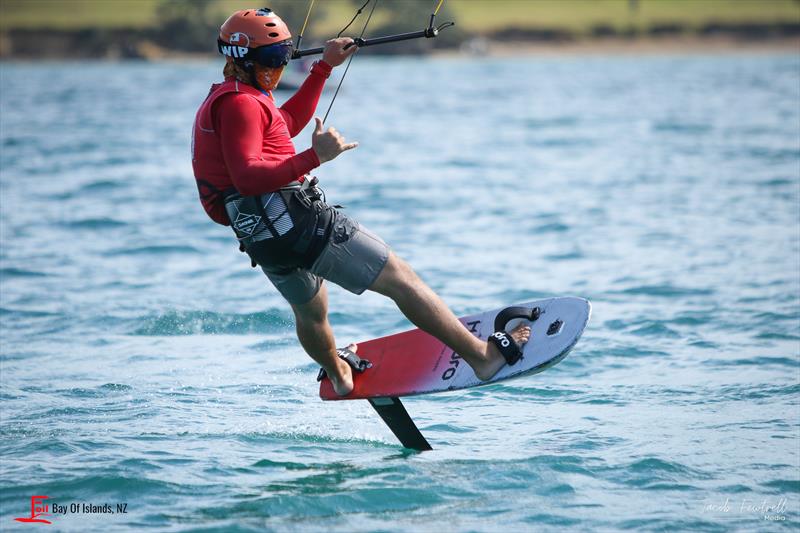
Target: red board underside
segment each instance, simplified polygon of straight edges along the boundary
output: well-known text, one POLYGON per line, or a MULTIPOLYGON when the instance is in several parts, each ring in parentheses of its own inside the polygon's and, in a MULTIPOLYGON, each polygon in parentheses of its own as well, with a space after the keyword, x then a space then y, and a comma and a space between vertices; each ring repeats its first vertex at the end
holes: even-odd
POLYGON ((345 397, 338 396, 333 390, 330 380, 326 379, 321 383, 320 396, 323 400, 358 399, 386 396, 404 396, 427 391, 434 387, 440 379, 441 372, 422 372, 423 367, 435 369, 450 361, 453 351, 435 338, 420 330, 412 330, 359 343, 357 352, 360 358, 368 359, 374 365, 364 373, 354 375, 354 391, 345 397), (432 358, 431 354, 440 354, 432 358))

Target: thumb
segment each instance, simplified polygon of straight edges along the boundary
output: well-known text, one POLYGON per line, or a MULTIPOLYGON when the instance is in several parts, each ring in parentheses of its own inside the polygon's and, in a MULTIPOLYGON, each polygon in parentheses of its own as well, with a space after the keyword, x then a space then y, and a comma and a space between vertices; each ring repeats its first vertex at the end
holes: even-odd
POLYGON ((319 117, 315 117, 316 124, 315 127, 314 134, 321 134, 323 130, 323 122, 319 117))

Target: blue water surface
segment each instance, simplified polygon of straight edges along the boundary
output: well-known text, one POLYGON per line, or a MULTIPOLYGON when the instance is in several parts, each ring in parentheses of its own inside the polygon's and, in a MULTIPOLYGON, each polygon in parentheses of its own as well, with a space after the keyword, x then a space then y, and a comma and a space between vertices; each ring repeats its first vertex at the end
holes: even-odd
MULTIPOLYGON (((30 516, 30 496, 47 494, 50 503, 127 503, 127 513, 52 516, 58 530, 257 531, 761 531, 796 530, 800 516, 800 56, 759 54, 487 59, 356 59, 328 122, 361 146, 316 170, 329 199, 383 237, 460 315, 552 295, 578 295, 594 302, 593 320, 572 355, 546 373, 472 390, 408 399, 406 406, 435 449, 421 454, 402 449, 366 402, 320 402, 313 363, 296 342, 290 308, 237 248, 229 229, 211 223, 200 207, 190 165, 190 131, 195 110, 220 74, 220 62, 0 64, 0 406, 0 530, 32 530, 12 518, 30 516)), ((410 328, 392 302, 373 294, 356 296, 331 286, 331 317, 340 345, 410 328)), ((295 139, 299 151, 311 145, 309 127, 295 139)))

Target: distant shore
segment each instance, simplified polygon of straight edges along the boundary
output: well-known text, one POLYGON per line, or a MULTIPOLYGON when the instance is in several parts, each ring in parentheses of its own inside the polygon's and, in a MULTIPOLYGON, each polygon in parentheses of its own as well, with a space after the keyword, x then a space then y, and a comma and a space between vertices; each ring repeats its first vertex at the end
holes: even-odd
MULTIPOLYGON (((365 48, 361 54, 405 55, 454 54, 458 53, 498 55, 714 53, 800 50, 800 0, 574 0, 463 0, 444 2, 436 22, 455 21, 455 25, 440 32, 436 39, 417 39, 365 48)), ((220 24, 240 0, 10 0, 0 0, 0 60, 152 60, 214 57, 220 24)), ((434 0, 408 0, 381 3, 364 37, 371 38, 416 30, 428 22, 428 10, 434 0)), ((305 33, 304 46, 317 46, 338 32, 357 13, 355 0, 324 0, 305 33)), ((291 29, 303 27, 309 14, 306 0, 272 0, 272 5, 291 29)), ((357 36, 357 27, 372 15, 347 31, 357 36)))
POLYGON ((697 54, 752 53, 793 52, 800 56, 800 37, 776 38, 764 40, 747 40, 725 37, 669 36, 671 37, 642 37, 630 39, 618 38, 590 39, 566 42, 498 42, 490 41, 465 45, 460 52, 469 51, 472 46, 475 51, 491 57, 497 56, 600 55, 649 55, 672 54, 697 54))
MULTIPOLYGON (((463 55, 495 57, 508 56, 575 55, 607 55, 719 53, 756 53, 783 52, 800 54, 800 33, 796 32, 789 35, 779 34, 756 38, 727 34, 704 35, 700 34, 613 36, 592 36, 580 38, 548 38, 520 35, 515 38, 478 37, 445 47, 411 48, 410 55, 458 56, 463 55)), ((84 32, 49 32, 38 39, 32 39, 29 31, 26 40, 21 40, 12 32, 0 33, 0 60, 36 61, 41 60, 161 60, 192 59, 199 60, 216 57, 214 50, 202 51, 173 50, 157 43, 157 39, 144 36, 137 32, 117 31, 90 31, 84 32)), ((405 52, 403 48, 377 47, 363 50, 365 54, 405 52)))

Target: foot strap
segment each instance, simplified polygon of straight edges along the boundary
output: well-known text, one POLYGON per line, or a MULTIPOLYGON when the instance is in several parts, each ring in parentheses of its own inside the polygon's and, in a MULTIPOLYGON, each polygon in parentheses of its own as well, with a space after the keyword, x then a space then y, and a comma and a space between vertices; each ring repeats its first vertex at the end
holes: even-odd
POLYGON ((503 331, 497 331, 488 337, 488 341, 495 345, 509 366, 513 365, 522 358, 522 352, 516 343, 510 335, 503 331))
POLYGON ((509 366, 513 365, 522 358, 522 352, 514 340, 505 332, 505 328, 508 322, 517 318, 521 318, 532 322, 537 321, 541 314, 541 310, 539 307, 529 308, 518 306, 512 306, 502 310, 496 315, 494 325, 496 332, 489 336, 488 341, 493 343, 497 347, 509 366))
MULTIPOLYGON (((356 353, 346 348, 339 348, 337 351, 337 355, 351 366, 354 372, 362 373, 367 369, 372 367, 372 363, 368 360, 359 358, 356 353)), ((318 383, 328 376, 324 368, 320 368, 317 378, 318 383)))

